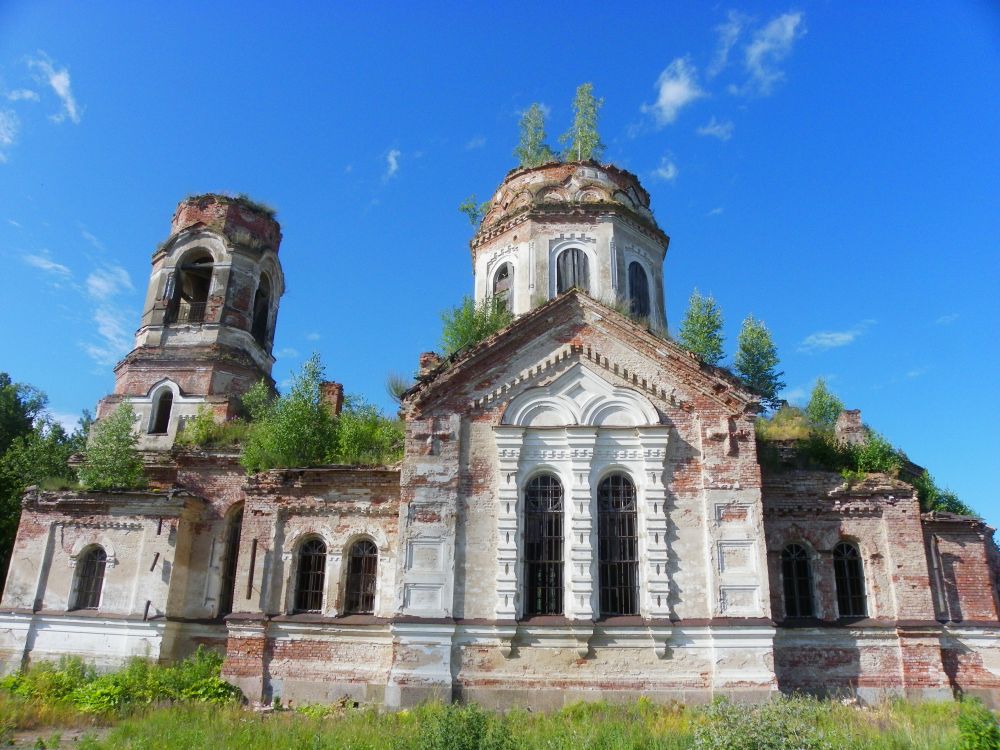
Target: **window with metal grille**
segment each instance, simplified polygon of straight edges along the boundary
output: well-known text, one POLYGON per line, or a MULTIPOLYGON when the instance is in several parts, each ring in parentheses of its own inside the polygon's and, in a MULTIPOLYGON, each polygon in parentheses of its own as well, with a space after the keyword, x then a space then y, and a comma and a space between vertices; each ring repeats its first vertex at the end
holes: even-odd
POLYGON ((622 474, 612 474, 601 481, 598 489, 600 614, 604 616, 639 614, 637 504, 635 486, 629 478, 622 474))
POLYGON ((544 473, 531 479, 525 489, 525 567, 526 593, 524 615, 554 615, 563 613, 563 488, 558 478, 544 473))
POLYGON ((225 555, 220 590, 219 609, 218 613, 219 617, 232 613, 236 580, 236 575, 243 514, 242 504, 230 513, 226 528, 225 555))
POLYGON ((155 403, 152 422, 149 430, 149 434, 166 434, 169 428, 173 397, 172 391, 164 387, 160 392, 155 403))
POLYGON ((866 595, 862 559, 857 546, 848 542, 839 542, 834 549, 834 565, 838 607, 840 617, 863 617, 867 616, 866 595))
POLYGON ((321 539, 313 538, 304 542, 299 548, 295 601, 295 612, 322 612, 323 602, 326 560, 326 545, 321 539))
POLYGON ((785 616, 789 618, 806 617, 812 617, 814 613, 813 606, 811 569, 809 556, 806 548, 798 544, 789 544, 782 552, 782 574, 783 580, 785 616))
POLYGON ((646 272, 640 263, 634 261, 629 264, 628 275, 630 302, 630 311, 632 315, 639 317, 647 317, 650 313, 650 302, 648 281, 646 272))
POLYGON ((557 292, 561 294, 575 287, 589 292, 589 261, 583 250, 576 248, 572 248, 562 252, 557 258, 557 292))
POLYGON ((74 609, 98 609, 100 602, 105 572, 107 557, 105 550, 99 546, 92 548, 79 557, 77 565, 77 582, 76 599, 74 609))
POLYGON ((352 614, 373 614, 376 591, 378 554, 376 545, 371 540, 361 540, 352 545, 349 555, 346 583, 345 613, 352 614))
POLYGON ((511 263, 503 263, 494 275, 492 287, 492 296, 496 305, 510 311, 510 300, 513 271, 511 263))

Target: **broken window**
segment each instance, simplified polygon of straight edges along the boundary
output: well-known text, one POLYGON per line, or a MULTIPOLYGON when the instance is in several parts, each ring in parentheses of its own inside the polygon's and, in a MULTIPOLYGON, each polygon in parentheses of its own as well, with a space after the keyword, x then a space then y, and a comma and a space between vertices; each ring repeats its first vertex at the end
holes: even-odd
POLYGON ((326 545, 320 538, 310 538, 299 547, 294 610, 298 612, 321 612, 323 606, 326 559, 326 545))
POLYGON ((554 615, 563 613, 563 488, 558 479, 550 474, 542 474, 530 480, 525 490, 525 565, 526 593, 524 615, 554 615))
POLYGON ((270 283, 267 275, 261 275, 256 293, 254 298, 251 334, 262 346, 266 345, 267 339, 270 308, 270 283))
POLYGON ((834 566, 838 607, 840 617, 863 617, 867 616, 866 595, 862 561, 858 548, 855 544, 847 542, 839 542, 834 549, 834 566))
POLYGON ((374 608, 377 580, 377 573, 378 553, 376 545, 370 540, 361 540, 353 543, 348 556, 348 567, 346 580, 345 613, 350 614, 370 614, 374 612, 374 608))
POLYGON ((168 286, 166 295, 169 299, 166 323, 199 323, 204 322, 213 269, 213 261, 210 255, 201 255, 178 266, 168 286))
POLYGON ((243 505, 239 504, 229 515, 225 531, 225 556, 223 562, 218 615, 219 617, 229 614, 233 611, 233 605, 240 540, 243 516, 243 505))
POLYGON ((163 388, 154 400, 154 404, 152 417, 148 434, 167 434, 169 427, 172 408, 173 394, 169 388, 163 388))
POLYGON ((598 487, 600 615, 639 615, 637 505, 635 486, 627 476, 617 473, 604 478, 598 487))
POLYGON ((492 296, 496 305, 510 311, 511 309, 511 287, 513 279, 513 269, 511 263, 503 263, 493 277, 492 290, 492 296))
POLYGON ((557 293, 561 294, 573 288, 579 288, 586 292, 590 292, 589 279, 589 265, 587 255, 580 248, 572 248, 564 251, 557 257, 557 293))
POLYGON ((782 552, 782 570, 784 597, 785 616, 789 618, 810 617, 814 615, 813 605, 811 567, 808 552, 801 544, 789 544, 782 552))
POLYGON ((629 264, 628 279, 630 299, 630 311, 633 316, 642 318, 650 316, 650 305, 649 288, 647 274, 640 263, 634 261, 629 264))
POLYGON ((79 557, 77 564, 77 582, 75 603, 73 609, 98 609, 100 602, 105 572, 107 557, 105 550, 100 545, 91 548, 79 557))

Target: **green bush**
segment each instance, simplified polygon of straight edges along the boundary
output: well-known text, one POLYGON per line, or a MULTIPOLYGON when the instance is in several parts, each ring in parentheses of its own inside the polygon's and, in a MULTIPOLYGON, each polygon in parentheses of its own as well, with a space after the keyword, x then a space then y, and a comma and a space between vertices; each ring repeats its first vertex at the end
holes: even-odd
POLYGON ((960 736, 959 750, 997 750, 1000 746, 1000 726, 995 715, 977 699, 973 698, 962 700, 958 720, 960 736))
POLYGON ((505 306, 498 304, 492 299, 487 299, 477 306, 473 298, 465 296, 459 306, 445 311, 442 315, 443 327, 441 345, 445 355, 452 355, 460 350, 477 344, 510 324, 513 320, 513 315, 505 306))
POLYGON ((320 391, 324 370, 318 356, 314 354, 304 363, 300 372, 293 374, 290 392, 277 398, 262 381, 253 387, 244 397, 243 402, 250 414, 252 426, 242 448, 240 462, 251 473, 281 467, 310 467, 330 462, 335 444, 334 418, 320 391))
POLYGON ((185 422, 181 431, 177 436, 176 443, 181 445, 204 448, 219 448, 236 446, 244 441, 249 431, 250 426, 246 421, 239 419, 217 422, 210 408, 206 406, 201 406, 195 417, 185 422))
POLYGON ((118 671, 100 674, 77 658, 63 658, 57 664, 41 662, 24 671, 14 673, 0 680, 0 688, 21 699, 68 704, 85 713, 96 714, 119 714, 130 708, 161 702, 187 701, 219 704, 233 702, 242 697, 239 690, 220 678, 222 656, 200 647, 195 654, 172 666, 161 666, 136 658, 118 671))
POLYGON ((415 750, 514 750, 515 745, 502 716, 485 710, 475 704, 462 705, 427 704, 419 709, 417 719, 423 725, 415 750))
POLYGON ((335 420, 336 447, 334 458, 338 463, 357 464, 391 464, 402 459, 405 433, 401 422, 386 418, 378 409, 361 398, 352 396, 347 398, 342 412, 335 420))
POLYGON ((78 473, 81 481, 89 490, 126 490, 144 488, 146 484, 142 459, 137 450, 138 438, 133 429, 136 417, 130 402, 123 402, 111 415, 100 420, 93 425, 89 442, 84 451, 84 461, 78 473))
POLYGON ((695 747, 707 750, 835 750, 844 747, 820 724, 820 715, 826 710, 821 702, 803 697, 778 698, 767 703, 753 705, 732 703, 725 699, 718 699, 704 711, 704 720, 695 729, 695 747))

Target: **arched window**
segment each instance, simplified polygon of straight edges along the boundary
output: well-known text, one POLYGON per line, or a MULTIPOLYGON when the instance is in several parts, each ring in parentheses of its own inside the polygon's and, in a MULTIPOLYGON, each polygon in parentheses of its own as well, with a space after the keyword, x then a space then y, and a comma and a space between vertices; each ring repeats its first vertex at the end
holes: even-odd
POLYGON ((632 315, 638 317, 647 317, 650 313, 649 285, 646 272, 639 262, 634 261, 629 264, 628 275, 630 302, 630 310, 632 315))
POLYGON ((173 398, 173 392, 168 388, 163 388, 157 395, 155 399, 148 434, 166 434, 169 429, 173 398))
POLYGON ((169 281, 166 295, 170 300, 167 317, 167 323, 195 323, 204 322, 213 269, 213 261, 210 255, 198 255, 177 267, 174 277, 169 281))
POLYGON ((511 308, 511 287, 513 279, 513 269, 511 263, 503 263, 497 270, 493 277, 492 288, 492 297, 495 304, 509 311, 511 308))
POLYGON ((622 474, 612 474, 601 481, 598 488, 600 613, 604 616, 613 615, 639 615, 637 505, 635 486, 629 478, 622 474))
POLYGON ((588 292, 590 291, 589 278, 589 265, 587 255, 580 248, 572 248, 564 251, 557 257, 557 293, 562 293, 576 287, 588 292))
POLYGON ((270 283, 268 277, 262 273, 254 299, 252 324, 251 333, 258 343, 265 346, 267 337, 270 308, 270 283))
POLYGON ((348 565, 346 581, 345 613, 352 614, 368 614, 373 613, 376 592, 378 552, 376 545, 370 540, 361 540, 353 543, 348 556, 348 565))
POLYGON ((546 474, 531 478, 525 490, 525 569, 526 593, 524 615, 542 615, 563 614, 563 488, 558 479, 551 475, 546 474))
POLYGON ((834 565, 838 607, 840 617, 863 617, 867 616, 866 595, 862 561, 860 553, 856 545, 848 542, 839 542, 834 549, 834 565))
POLYGON ((321 612, 323 607, 326 560, 326 545, 320 538, 310 538, 299 547, 294 610, 298 612, 321 612))
POLYGON ((814 615, 812 591, 812 580, 809 556, 806 548, 798 544, 789 544, 782 552, 782 575, 783 581, 785 614, 787 618, 810 617, 814 615))
POLYGON ((223 561, 218 616, 223 616, 229 614, 233 611, 233 604, 236 581, 236 575, 244 507, 240 504, 229 513, 225 531, 225 556, 223 561))
POLYGON ((88 550, 79 557, 77 564, 77 576, 75 601, 73 609, 98 609, 100 602, 106 565, 107 555, 103 547, 97 546, 88 550))

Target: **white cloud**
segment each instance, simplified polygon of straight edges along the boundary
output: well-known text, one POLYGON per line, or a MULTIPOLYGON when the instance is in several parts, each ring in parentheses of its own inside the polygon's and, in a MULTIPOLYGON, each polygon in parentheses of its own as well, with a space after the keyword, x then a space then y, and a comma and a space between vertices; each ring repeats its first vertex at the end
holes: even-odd
POLYGON ((38 93, 29 89, 17 89, 6 92, 5 97, 10 101, 39 101, 40 97, 38 93))
POLYGON ((706 75, 711 78, 722 72, 728 64, 729 55, 743 31, 749 19, 740 12, 729 10, 726 22, 716 27, 718 40, 714 57, 712 62, 706 70, 706 75))
POLYGON ((755 32, 745 49, 744 65, 750 77, 748 84, 750 90, 763 95, 770 94, 774 85, 784 78, 784 73, 776 66, 791 53, 795 41, 806 33, 801 12, 780 14, 755 32))
POLYGON ((950 314, 943 315, 936 319, 935 324, 938 325, 949 325, 957 321, 961 316, 957 313, 952 313, 950 314))
POLYGON ((668 182, 675 181, 679 173, 679 169, 670 156, 663 156, 659 166, 654 172, 655 177, 668 182))
POLYGON ((20 121, 16 114, 13 110, 0 110, 0 163, 6 162, 6 157, 3 151, 13 145, 16 141, 20 126, 20 121))
POLYGON ((106 251, 104 244, 94 235, 85 229, 81 227, 81 234, 83 238, 98 250, 102 252, 106 251))
POLYGON ((90 273, 85 281, 88 294, 93 298, 99 301, 107 300, 123 291, 130 291, 134 288, 128 273, 125 269, 119 266, 106 266, 90 273))
POLYGON ((20 223, 13 219, 8 218, 7 221, 10 225, 15 227, 19 229, 23 227, 20 223))
POLYGON ((289 358, 297 358, 299 354, 298 350, 290 347, 284 347, 276 352, 274 356, 278 359, 289 358))
POLYGON ((906 372, 906 377, 910 379, 918 378, 927 372, 928 368, 925 366, 914 368, 906 372))
POLYGON ((872 320, 865 320, 847 331, 822 331, 811 334, 802 341, 798 348, 799 352, 808 353, 846 346, 852 343, 876 322, 872 320))
POLYGON ((386 155, 386 170, 383 176, 383 179, 387 180, 392 178, 398 172, 401 153, 400 149, 391 149, 386 155))
POLYGON ((40 80, 50 86, 62 102, 63 110, 50 118, 55 122, 60 122, 68 118, 74 123, 79 123, 81 117, 80 110, 71 90, 71 78, 67 68, 57 69, 47 54, 40 51, 37 57, 28 59, 29 67, 38 71, 40 80))
POLYGON ((735 124, 731 121, 719 121, 713 116, 708 123, 697 128, 696 131, 698 135, 715 137, 723 141, 728 141, 732 136, 735 124))
POLYGON ((309 341, 317 341, 321 339, 321 334, 317 332, 311 332, 307 334, 305 338, 309 341))
POLYGON ((93 317, 99 342, 82 342, 84 351, 98 364, 103 365, 114 365, 132 348, 132 338, 127 329, 126 324, 127 317, 122 311, 107 305, 100 305, 94 310, 93 317))
POLYGON ((706 215, 708 217, 721 215, 723 212, 723 207, 715 207, 709 211, 706 215))
POLYGON ((30 254, 24 254, 21 259, 26 263, 47 273, 50 273, 58 276, 67 277, 71 275, 70 269, 66 266, 56 262, 44 255, 30 254))
POLYGON ((484 147, 486 143, 486 138, 480 134, 472 138, 465 144, 464 149, 468 151, 478 149, 484 147))
POLYGON ((707 95, 697 84, 695 67, 685 58, 676 58, 661 73, 656 84, 658 93, 656 102, 650 105, 643 104, 642 113, 652 113, 657 125, 661 127, 675 121, 681 109, 696 100, 707 95))

